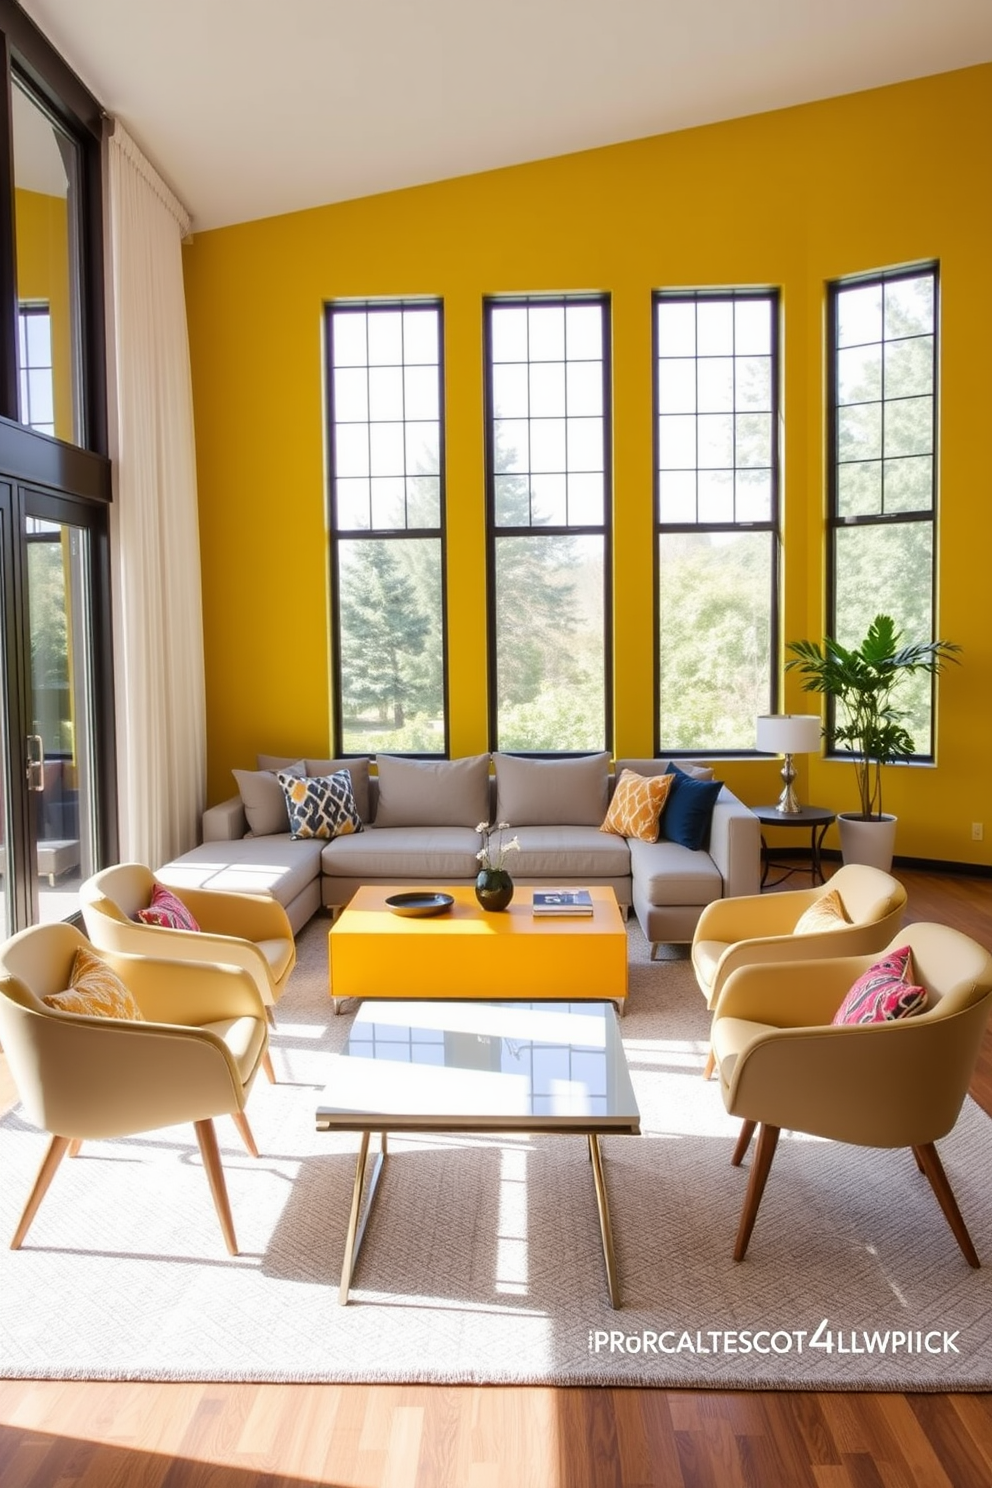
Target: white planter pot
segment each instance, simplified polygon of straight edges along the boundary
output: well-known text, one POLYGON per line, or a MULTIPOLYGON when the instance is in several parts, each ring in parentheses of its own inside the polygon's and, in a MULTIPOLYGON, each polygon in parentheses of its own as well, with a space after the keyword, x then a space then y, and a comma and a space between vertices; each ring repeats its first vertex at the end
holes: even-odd
POLYGON ((897 818, 892 815, 883 814, 881 818, 865 819, 855 814, 839 813, 837 820, 844 864, 856 863, 875 867, 887 872, 891 870, 894 851, 897 818))

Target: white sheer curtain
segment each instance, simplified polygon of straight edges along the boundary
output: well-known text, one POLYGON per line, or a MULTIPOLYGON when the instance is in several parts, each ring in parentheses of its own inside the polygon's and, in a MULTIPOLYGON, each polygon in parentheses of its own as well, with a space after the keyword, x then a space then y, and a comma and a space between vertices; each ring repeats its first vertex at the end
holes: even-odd
POLYGON ((115 467, 114 526, 115 673, 122 856, 156 867, 196 843, 205 791, 205 695, 194 432, 181 244, 190 227, 189 216, 117 120, 108 141, 108 246, 111 449, 115 467))

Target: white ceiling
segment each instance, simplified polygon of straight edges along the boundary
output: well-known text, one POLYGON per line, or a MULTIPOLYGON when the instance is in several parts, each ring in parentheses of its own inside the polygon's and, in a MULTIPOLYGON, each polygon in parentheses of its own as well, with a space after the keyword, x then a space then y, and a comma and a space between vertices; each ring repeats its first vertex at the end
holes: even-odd
POLYGON ((118 115, 189 210, 200 230, 730 118, 992 60, 992 0, 487 0, 22 0, 23 6, 110 113, 118 115))

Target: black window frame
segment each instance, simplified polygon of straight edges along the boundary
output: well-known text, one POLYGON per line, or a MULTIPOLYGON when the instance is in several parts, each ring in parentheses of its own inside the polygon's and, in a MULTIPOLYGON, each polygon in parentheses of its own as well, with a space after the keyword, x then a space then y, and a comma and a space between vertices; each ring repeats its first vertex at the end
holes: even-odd
POLYGON ((449 637, 447 575, 447 539, 445 353, 444 301, 441 296, 407 296, 391 298, 338 298, 324 303, 323 323, 327 457, 326 496, 331 600, 332 748, 336 758, 362 757, 344 749, 343 687, 342 689, 340 550, 341 541, 371 540, 375 541, 438 540, 440 551, 440 609, 442 652, 442 703, 444 715, 443 748, 435 752, 390 750, 406 758, 450 759, 449 637), (335 313, 393 313, 400 310, 436 310, 438 329, 439 526, 435 528, 340 528, 337 520, 336 461, 333 340, 332 325, 335 313))
POLYGON ((4 91, 0 115, 0 285, 6 292, 0 295, 0 419, 19 422, 19 383, 17 349, 18 318, 15 231, 12 101, 13 75, 36 103, 78 147, 78 230, 79 398, 82 428, 79 442, 70 445, 42 434, 54 444, 106 457, 108 453, 107 376, 105 333, 102 150, 104 111, 99 103, 14 0, 0 0, 0 66, 3 70, 4 91))
MULTIPOLYGON (((771 548, 769 608, 769 677, 768 712, 777 713, 780 701, 781 595, 782 556, 781 513, 782 464, 781 431, 781 388, 783 367, 781 290, 775 286, 752 286, 681 289, 656 289, 652 294, 652 471, 654 548, 653 561, 653 610, 654 754, 656 758, 693 758, 701 750, 665 745, 662 730, 661 641, 661 586, 660 539, 666 533, 768 531, 771 548), (745 300, 758 300, 771 302, 772 345, 771 350, 771 508, 768 520, 759 522, 662 522, 661 513, 659 429, 659 358, 658 307, 661 303, 737 302, 745 300)), ((705 746, 706 757, 744 757, 758 754, 757 748, 715 748, 705 746)))
POLYGON ((526 758, 571 758, 613 750, 614 699, 613 694, 613 435, 612 378, 612 295, 603 291, 574 291, 570 292, 488 295, 483 298, 483 334, 485 449, 486 594, 488 734, 489 749, 526 758), (493 380, 492 313, 493 309, 596 305, 602 314, 603 447, 603 523, 587 524, 496 526, 495 407, 493 380), (499 539, 530 536, 603 537, 603 676, 604 698, 603 743, 597 748, 574 750, 508 750, 500 748, 497 660, 498 653, 496 579, 497 545, 499 539))
MULTIPOLYGON (((939 454, 940 283, 939 260, 934 259, 841 277, 827 282, 826 341, 827 510, 826 529, 826 634, 835 638, 837 618, 837 532, 860 527, 884 528, 913 523, 929 523, 931 532, 930 607, 930 639, 936 638, 939 454), (932 472, 929 508, 910 512, 841 516, 839 508, 839 431, 838 368, 838 304, 841 291, 919 278, 931 274, 933 282, 932 440, 932 472)), ((826 717, 825 756, 830 759, 849 760, 849 752, 835 748, 836 703, 829 698, 826 717)), ((930 676, 930 750, 916 752, 908 759, 920 763, 933 763, 935 756, 936 677, 930 676)), ((884 357, 881 374, 882 434, 882 499, 884 504, 884 375, 884 357)))

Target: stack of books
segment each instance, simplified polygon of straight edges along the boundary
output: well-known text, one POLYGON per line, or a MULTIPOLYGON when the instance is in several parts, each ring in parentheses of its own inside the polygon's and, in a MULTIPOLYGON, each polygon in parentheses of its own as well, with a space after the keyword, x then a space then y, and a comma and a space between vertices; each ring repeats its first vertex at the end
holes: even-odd
POLYGON ((534 889, 533 894, 533 912, 535 916, 593 916, 593 904, 592 897, 588 889, 554 888, 556 889, 534 889))

